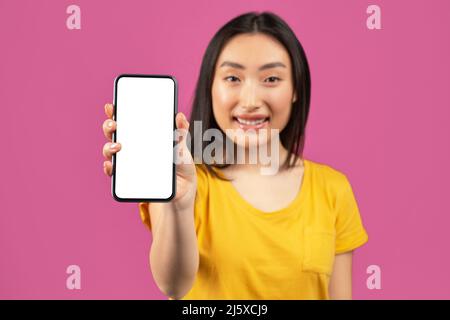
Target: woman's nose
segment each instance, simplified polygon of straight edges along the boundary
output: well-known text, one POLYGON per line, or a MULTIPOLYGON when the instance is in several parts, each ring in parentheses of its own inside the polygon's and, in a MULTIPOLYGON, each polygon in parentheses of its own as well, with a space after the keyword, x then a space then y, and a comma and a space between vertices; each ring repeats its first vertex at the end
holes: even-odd
POLYGON ((241 96, 241 103, 243 107, 251 109, 258 108, 261 104, 258 89, 256 84, 249 82, 242 87, 241 96))
POLYGON ((242 109, 246 111, 245 112, 249 113, 254 111, 255 110, 259 109, 260 107, 261 106, 257 105, 251 104, 253 105, 243 105, 242 109))

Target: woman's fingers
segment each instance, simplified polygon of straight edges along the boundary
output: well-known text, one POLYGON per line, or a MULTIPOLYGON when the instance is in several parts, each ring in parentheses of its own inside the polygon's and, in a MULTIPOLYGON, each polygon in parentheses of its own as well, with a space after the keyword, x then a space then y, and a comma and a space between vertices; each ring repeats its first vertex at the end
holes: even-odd
POLYGON ((112 159, 112 155, 117 152, 120 151, 121 147, 120 143, 106 143, 103 148, 103 153, 104 157, 110 160, 112 159))
POLYGON ((108 118, 112 119, 113 115, 113 105, 110 103, 106 103, 104 107, 105 111, 105 115, 106 114, 108 118))
MULTIPOLYGON (((113 143, 109 142, 104 145, 103 150, 103 156, 108 159, 103 163, 103 170, 106 175, 111 176, 112 174, 112 165, 111 158, 112 160, 112 155, 120 151, 121 147, 120 143, 113 143)), ((116 129, 116 124, 114 120, 112 120, 113 116, 113 105, 107 102, 104 107, 105 113, 108 119, 104 121, 103 126, 103 131, 106 138, 110 141, 112 140, 112 134, 116 129)))
POLYGON ((109 103, 106 103, 104 107, 105 113, 107 115, 108 119, 104 121, 103 126, 102 125, 103 132, 106 138, 110 141, 112 140, 112 134, 116 129, 116 124, 114 120, 112 119, 113 115, 113 105, 109 103))
POLYGON ((112 162, 110 161, 104 161, 103 166, 104 173, 109 176, 113 175, 112 174, 112 162))
POLYGON ((102 127, 103 127, 103 132, 106 138, 110 141, 112 141, 112 135, 113 133, 116 129, 116 122, 110 119, 106 119, 108 120, 105 120, 102 127))

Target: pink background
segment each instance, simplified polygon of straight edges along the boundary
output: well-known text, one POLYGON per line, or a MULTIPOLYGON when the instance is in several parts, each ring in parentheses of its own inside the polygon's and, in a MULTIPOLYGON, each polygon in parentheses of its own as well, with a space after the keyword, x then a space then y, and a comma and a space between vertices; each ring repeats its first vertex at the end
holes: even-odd
POLYGON ((1 107, 0 262, 0 298, 123 299, 165 299, 153 282, 148 263, 151 235, 140 220, 136 204, 116 203, 110 193, 110 179, 103 174, 102 163, 104 104, 112 101, 114 77, 121 73, 159 73, 175 75, 179 82, 179 110, 188 113, 204 50, 217 29, 234 16, 252 10, 276 12, 291 25, 305 48, 312 72, 312 103, 305 154, 309 159, 331 165, 347 174, 353 186, 370 239, 368 243, 354 254, 354 299, 433 298, 450 298, 449 216, 448 187, 449 183, 450 89, 450 2, 445 0, 423 1, 260 1, 81 1, 10 1, 0 0, 0 103, 1 107), (382 30, 367 30, 366 9, 371 3, 381 6, 382 30), (67 290, 66 285, 66 267, 72 264, 81 266, 81 290, 67 290), (68 30, 66 9, 71 3, 81 7, 81 30, 68 30), (368 290, 366 268, 373 264, 381 266, 381 290, 368 290))

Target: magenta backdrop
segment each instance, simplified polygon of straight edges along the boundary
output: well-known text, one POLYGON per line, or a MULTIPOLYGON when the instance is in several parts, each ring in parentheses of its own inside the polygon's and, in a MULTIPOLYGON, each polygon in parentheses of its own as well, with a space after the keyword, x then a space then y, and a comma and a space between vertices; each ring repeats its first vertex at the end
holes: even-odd
POLYGON ((450 298, 450 272, 449 243, 450 206, 448 201, 450 116, 450 2, 445 0, 423 1, 279 1, 86 1, 10 1, 0 0, 0 94, 1 116, 0 253, 0 298, 120 299, 165 299, 153 282, 148 263, 151 235, 141 222, 136 204, 115 203, 110 194, 110 179, 103 174, 102 146, 105 142, 101 127, 104 120, 104 103, 112 101, 114 77, 121 73, 161 73, 174 75, 179 81, 179 110, 188 113, 204 50, 217 29, 234 16, 251 10, 276 12, 289 23, 301 41, 309 58, 312 75, 312 105, 305 154, 311 160, 326 163, 346 173, 352 183, 370 239, 368 243, 354 254, 354 299, 450 298), (371 3, 381 7, 382 30, 368 30, 366 9, 371 3), (81 290, 68 290, 66 269, 71 263, 81 267, 81 290), (67 7, 72 4, 81 7, 81 31, 66 28, 67 7), (366 286, 367 268, 370 264, 381 267, 381 290, 371 290, 366 286))

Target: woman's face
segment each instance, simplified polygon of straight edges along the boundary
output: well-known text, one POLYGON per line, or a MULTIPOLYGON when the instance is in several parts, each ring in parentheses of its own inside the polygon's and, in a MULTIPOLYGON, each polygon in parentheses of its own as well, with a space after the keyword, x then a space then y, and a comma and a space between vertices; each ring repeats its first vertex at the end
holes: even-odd
POLYGON ((216 65, 212 88, 213 113, 219 126, 233 142, 242 147, 247 148, 253 144, 260 145, 271 142, 271 129, 277 129, 281 132, 289 120, 292 104, 296 98, 294 92, 290 59, 287 51, 276 39, 264 34, 258 33, 256 34, 241 34, 234 37, 227 43, 220 54, 216 65), (267 139, 263 139, 256 134, 262 129, 267 129, 267 139), (231 134, 225 129, 243 129, 241 130, 232 130, 231 134))

